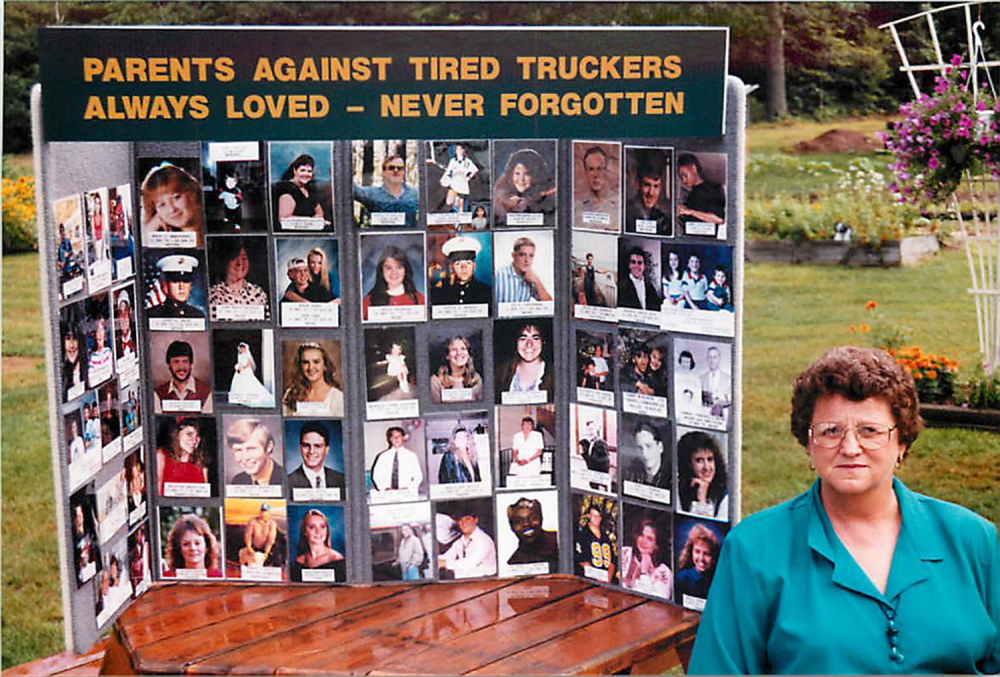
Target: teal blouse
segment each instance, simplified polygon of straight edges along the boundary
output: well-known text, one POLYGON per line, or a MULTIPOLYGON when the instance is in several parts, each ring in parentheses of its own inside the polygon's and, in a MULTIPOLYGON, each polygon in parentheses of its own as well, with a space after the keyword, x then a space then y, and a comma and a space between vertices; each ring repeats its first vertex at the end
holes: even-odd
POLYGON ((838 539, 821 503, 818 479, 808 491, 789 501, 746 518, 726 537, 690 661, 689 674, 850 674, 989 673, 1000 672, 1000 544, 995 526, 967 509, 912 492, 898 480, 894 480, 902 521, 885 593, 880 593, 838 539))

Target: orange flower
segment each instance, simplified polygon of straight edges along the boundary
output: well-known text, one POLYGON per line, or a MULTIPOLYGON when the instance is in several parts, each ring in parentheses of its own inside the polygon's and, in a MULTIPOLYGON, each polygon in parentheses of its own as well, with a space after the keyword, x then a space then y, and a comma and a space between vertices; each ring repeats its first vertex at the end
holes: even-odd
POLYGON ((926 376, 930 379, 935 379, 939 376, 938 375, 937 371, 931 369, 926 372, 926 376))
POLYGON ((878 307, 878 305, 876 301, 872 300, 865 304, 865 310, 873 310, 878 307))
POLYGON ((918 371, 913 373, 913 379, 918 380, 922 379, 922 373, 918 371))
POLYGON ((851 333, 852 333, 856 332, 856 328, 854 325, 850 325, 848 328, 851 333))
POLYGON ((859 328, 859 329, 862 333, 866 333, 870 331, 870 326, 867 324, 861 324, 859 328))

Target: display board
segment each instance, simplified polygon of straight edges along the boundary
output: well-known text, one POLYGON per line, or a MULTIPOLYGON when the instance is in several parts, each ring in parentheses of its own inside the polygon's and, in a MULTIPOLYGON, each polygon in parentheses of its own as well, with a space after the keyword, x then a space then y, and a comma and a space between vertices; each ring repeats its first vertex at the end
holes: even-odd
POLYGON ((44 29, 40 35, 43 88, 35 95, 36 147, 40 148, 41 264, 46 286, 52 427, 69 646, 83 650, 153 580, 265 581, 277 584, 418 581, 572 573, 697 610, 704 602, 721 541, 739 514, 743 85, 725 73, 728 32, 723 29, 496 29, 383 29, 44 29))

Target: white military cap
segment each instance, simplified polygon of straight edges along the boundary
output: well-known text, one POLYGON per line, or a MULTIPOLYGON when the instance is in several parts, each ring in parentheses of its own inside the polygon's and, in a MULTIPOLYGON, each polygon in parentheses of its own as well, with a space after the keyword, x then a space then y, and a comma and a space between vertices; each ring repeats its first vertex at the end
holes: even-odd
POLYGON ((177 254, 173 254, 160 258, 156 265, 159 270, 164 274, 187 275, 193 274, 194 270, 199 264, 198 260, 194 257, 187 255, 177 254))
POLYGON ((465 253, 470 255, 473 259, 481 250, 481 245, 477 240, 466 236, 458 236, 446 241, 442 247, 442 251, 445 255, 450 257, 453 255, 465 253))

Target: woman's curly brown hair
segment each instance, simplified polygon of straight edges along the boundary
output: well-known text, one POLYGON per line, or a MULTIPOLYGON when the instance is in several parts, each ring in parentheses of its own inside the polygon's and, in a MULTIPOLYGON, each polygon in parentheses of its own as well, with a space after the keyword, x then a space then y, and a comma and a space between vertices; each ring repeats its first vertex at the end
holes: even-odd
POLYGON ((793 383, 791 431, 801 445, 807 448, 809 441, 809 430, 816 401, 821 397, 839 394, 852 401, 861 401, 873 397, 880 397, 889 404, 895 421, 899 443, 908 449, 923 428, 923 422, 919 414, 919 403, 913 377, 886 352, 879 349, 841 346, 829 350, 796 378, 793 383))

